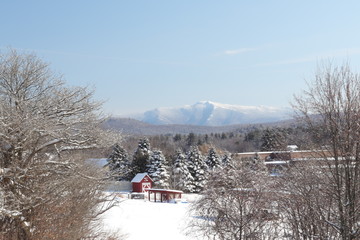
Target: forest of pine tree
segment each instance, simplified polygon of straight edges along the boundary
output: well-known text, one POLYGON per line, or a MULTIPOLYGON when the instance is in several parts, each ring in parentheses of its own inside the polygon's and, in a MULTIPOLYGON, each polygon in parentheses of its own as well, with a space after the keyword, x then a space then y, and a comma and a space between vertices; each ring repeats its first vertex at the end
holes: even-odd
POLYGON ((224 133, 219 133, 200 135, 192 133, 187 135, 177 134, 173 136, 165 135, 149 136, 138 139, 134 136, 129 136, 124 140, 123 145, 116 144, 109 155, 108 164, 111 176, 116 180, 125 181, 131 180, 137 173, 147 172, 154 181, 157 187, 162 188, 173 188, 181 190, 185 192, 201 192, 204 187, 209 172, 219 168, 233 168, 232 157, 232 153, 251 151, 266 151, 285 150, 287 145, 302 142, 301 148, 306 148, 305 141, 310 144, 311 140, 304 141, 304 137, 307 130, 301 127, 285 128, 276 127, 270 128, 254 127, 245 132, 240 133, 236 132, 224 133), (130 156, 128 152, 134 152, 130 156), (136 145, 135 149, 131 148, 136 145))

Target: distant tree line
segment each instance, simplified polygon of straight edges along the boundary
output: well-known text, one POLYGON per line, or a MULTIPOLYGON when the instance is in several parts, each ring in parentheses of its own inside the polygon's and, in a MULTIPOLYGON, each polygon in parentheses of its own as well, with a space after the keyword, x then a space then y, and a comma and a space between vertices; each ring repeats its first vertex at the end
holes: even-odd
POLYGON ((109 155, 108 164, 111 174, 115 180, 124 181, 129 181, 138 173, 147 172, 153 179, 158 187, 165 188, 174 188, 182 190, 185 192, 201 192, 206 182, 210 172, 215 169, 233 165, 231 155, 238 152, 263 151, 273 151, 286 150, 287 145, 296 145, 304 149, 311 145, 315 138, 309 138, 309 129, 298 125, 283 127, 264 127, 260 125, 248 129, 242 132, 238 132, 203 134, 197 134, 191 133, 187 134, 161 135, 144 137, 139 139, 134 136, 129 136, 125 137, 121 144, 115 144, 109 155))
MULTIPOLYGON (((287 126, 271 126, 256 125, 233 132, 229 132, 205 134, 198 134, 192 133, 186 134, 164 135, 146 136, 153 148, 160 149, 169 160, 179 148, 184 152, 190 151, 191 146, 198 146, 200 150, 204 150, 206 152, 210 146, 220 150, 232 153, 248 152, 269 151, 286 150, 287 145, 297 145, 299 149, 307 149, 311 148, 312 144, 319 141, 319 135, 314 133, 314 129, 311 129, 307 126, 299 124, 294 124, 287 126)), ((122 143, 122 147, 128 152, 133 152, 137 145, 139 138, 138 136, 124 136, 122 143)))

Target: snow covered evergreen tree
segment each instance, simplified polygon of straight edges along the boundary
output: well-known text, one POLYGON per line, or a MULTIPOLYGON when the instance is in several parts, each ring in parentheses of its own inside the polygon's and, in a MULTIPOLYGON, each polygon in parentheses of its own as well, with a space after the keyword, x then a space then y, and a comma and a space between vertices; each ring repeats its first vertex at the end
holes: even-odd
POLYGON ((231 157, 230 153, 227 152, 223 155, 222 160, 222 164, 223 168, 234 168, 233 161, 231 157))
POLYGON ((147 165, 149 164, 149 159, 151 152, 150 143, 148 139, 144 138, 145 139, 140 139, 138 143, 138 146, 133 156, 133 158, 131 166, 131 178, 132 178, 138 173, 143 173, 148 171, 147 165))
POLYGON ((197 146, 191 146, 189 151, 187 153, 187 158, 189 166, 189 171, 193 178, 194 179, 193 184, 193 192, 198 193, 202 191, 206 182, 207 165, 206 164, 204 158, 199 150, 197 146))
POLYGON ((210 148, 208 155, 206 159, 206 163, 209 169, 209 170, 213 170, 213 169, 221 167, 221 163, 220 158, 218 154, 215 149, 216 148, 210 148))
POLYGON ((158 150, 154 150, 151 154, 149 160, 149 162, 147 166, 148 170, 147 172, 154 182, 155 186, 160 188, 167 189, 169 188, 169 184, 170 176, 168 170, 168 165, 167 161, 162 152, 162 151, 158 150))
POLYGON ((130 181, 131 179, 130 172, 131 174, 131 168, 130 164, 129 157, 125 149, 120 146, 119 144, 115 144, 113 148, 113 150, 109 157, 107 161, 108 161, 107 165, 109 168, 110 173, 113 178, 118 181, 130 181))
POLYGON ((275 129, 265 129, 263 135, 261 139, 262 140, 261 149, 263 151, 268 151, 283 150, 286 148, 285 137, 285 133, 284 133, 279 129, 275 129))
POLYGON ((193 192, 194 188, 194 179, 190 173, 189 168, 189 162, 186 157, 181 150, 177 150, 173 166, 173 178, 175 183, 175 187, 185 192, 193 192))

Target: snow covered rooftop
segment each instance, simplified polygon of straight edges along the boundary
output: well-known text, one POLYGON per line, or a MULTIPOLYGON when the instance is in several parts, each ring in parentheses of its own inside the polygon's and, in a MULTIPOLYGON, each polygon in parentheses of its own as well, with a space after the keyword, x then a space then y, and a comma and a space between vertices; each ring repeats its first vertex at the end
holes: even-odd
POLYGON ((165 189, 159 189, 151 188, 147 190, 149 191, 153 191, 157 192, 155 191, 162 192, 177 193, 182 193, 184 192, 179 190, 165 189))
POLYGON ((291 162, 289 161, 285 161, 279 160, 277 161, 265 161, 265 165, 275 165, 284 164, 288 164, 291 162))
POLYGON ((149 176, 148 175, 147 173, 138 173, 132 180, 131 182, 133 183, 137 183, 141 182, 141 181, 145 176, 149 176))

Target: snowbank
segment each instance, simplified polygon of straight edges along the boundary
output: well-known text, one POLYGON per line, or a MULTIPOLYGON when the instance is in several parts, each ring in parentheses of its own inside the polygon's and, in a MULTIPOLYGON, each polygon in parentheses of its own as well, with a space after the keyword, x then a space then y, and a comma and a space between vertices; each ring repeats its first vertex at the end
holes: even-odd
POLYGON ((136 200, 124 199, 121 203, 104 214, 103 219, 103 227, 106 232, 115 232, 119 231, 123 234, 127 235, 127 240, 151 239, 162 240, 168 239, 177 240, 193 240, 197 239, 191 236, 186 236, 185 232, 186 224, 193 218, 188 213, 191 203, 196 200, 199 196, 194 194, 189 195, 185 194, 181 203, 170 203, 150 202, 146 200, 136 200))

